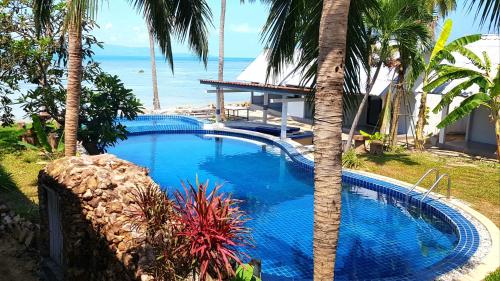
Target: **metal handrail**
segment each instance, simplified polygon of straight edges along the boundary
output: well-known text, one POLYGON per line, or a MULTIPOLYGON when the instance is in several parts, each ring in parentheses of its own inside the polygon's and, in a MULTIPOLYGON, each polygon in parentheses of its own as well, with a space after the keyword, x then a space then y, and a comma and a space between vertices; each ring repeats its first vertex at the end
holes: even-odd
POLYGON ((432 168, 428 170, 424 174, 410 189, 405 195, 407 200, 408 200, 409 195, 429 174, 433 171, 435 171, 436 172, 435 181, 438 181, 439 176, 439 172, 437 168, 432 168))
POLYGON ((448 181, 447 186, 447 197, 449 200, 451 193, 451 180, 449 175, 447 174, 442 174, 431 187, 420 200, 420 202, 423 202, 425 198, 429 195, 436 186, 438 186, 439 182, 445 177, 447 177, 448 181))

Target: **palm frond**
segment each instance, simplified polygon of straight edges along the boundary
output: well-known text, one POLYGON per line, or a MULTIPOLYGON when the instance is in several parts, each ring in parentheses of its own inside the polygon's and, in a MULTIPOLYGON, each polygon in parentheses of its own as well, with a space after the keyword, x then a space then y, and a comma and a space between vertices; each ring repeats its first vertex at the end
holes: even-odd
POLYGON ((172 36, 176 37, 182 42, 186 40, 191 50, 206 64, 208 57, 208 32, 207 23, 211 22, 212 16, 211 11, 205 0, 128 0, 139 13, 142 13, 156 40, 161 50, 170 66, 173 72, 172 36))
POLYGON ((447 105, 451 103, 454 98, 458 96, 464 91, 468 89, 468 88, 476 83, 481 83, 480 79, 485 79, 480 75, 476 75, 471 77, 469 77, 471 78, 465 81, 464 81, 453 88, 447 93, 442 97, 441 101, 437 104, 433 110, 434 113, 436 114, 441 110, 447 105))
POLYGON ((430 82, 424 87, 423 91, 430 91, 452 80, 466 78, 471 76, 482 75, 474 70, 458 67, 448 65, 444 65, 439 68, 438 73, 439 71, 439 76, 434 80, 430 82))
POLYGON ((33 7, 33 11, 35 23, 35 27, 38 34, 40 34, 42 28, 46 26, 50 18, 51 9, 53 4, 53 0, 34 0, 32 3, 33 7))
POLYGON ((475 17, 480 17, 480 25, 482 26, 489 22, 488 26, 490 30, 500 31, 500 0, 469 0, 471 1, 466 0, 463 5, 466 6, 469 2, 468 9, 473 10, 475 5, 475 17))
POLYGON ((489 95, 485 93, 481 92, 472 95, 461 102, 460 106, 455 109, 444 118, 437 126, 439 128, 443 128, 470 114, 472 111, 482 105, 489 107, 488 103, 491 99, 489 95))

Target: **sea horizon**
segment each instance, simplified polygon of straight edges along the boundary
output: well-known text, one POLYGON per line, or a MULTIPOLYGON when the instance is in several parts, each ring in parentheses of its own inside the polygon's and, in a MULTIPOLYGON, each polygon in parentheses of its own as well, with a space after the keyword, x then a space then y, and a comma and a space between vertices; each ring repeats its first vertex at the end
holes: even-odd
MULTIPOLYGON (((212 87, 198 83, 200 79, 217 79, 218 73, 218 57, 212 56, 208 57, 206 66, 195 56, 188 54, 174 54, 174 68, 173 72, 163 56, 157 55, 156 59, 158 87, 161 109, 169 109, 182 106, 201 106, 215 104, 215 94, 205 92, 212 87)), ((95 61, 101 64, 102 69, 107 73, 119 76, 126 88, 130 88, 146 109, 151 109, 153 97, 150 56, 139 54, 105 54, 97 53, 94 57, 95 61)), ((227 57, 224 63, 224 80, 233 81, 255 58, 227 57)), ((251 98, 249 93, 230 93, 225 96, 225 102, 230 103, 247 101, 251 98)), ((19 105, 13 105, 13 112, 17 121, 26 119, 25 113, 19 105)), ((24 84, 18 93, 12 95, 13 101, 23 94, 34 86, 29 84, 24 84)))

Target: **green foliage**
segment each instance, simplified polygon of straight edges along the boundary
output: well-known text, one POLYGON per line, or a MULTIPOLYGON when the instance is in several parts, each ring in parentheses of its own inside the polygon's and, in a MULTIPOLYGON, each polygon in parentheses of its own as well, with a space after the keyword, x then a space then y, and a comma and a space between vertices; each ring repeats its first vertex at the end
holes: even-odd
POLYGON ((461 104, 450 113, 438 124, 438 128, 443 128, 470 114, 475 109, 482 106, 490 109, 491 115, 491 119, 495 121, 499 119, 500 105, 500 101, 497 96, 500 94, 500 66, 496 70, 496 75, 492 77, 490 57, 483 51, 482 58, 466 48, 466 44, 480 39, 480 35, 473 35, 460 38, 452 42, 443 48, 443 50, 452 51, 456 51, 469 60, 476 68, 472 69, 446 64, 441 62, 433 67, 436 72, 436 74, 432 81, 424 84, 424 91, 430 91, 452 81, 459 80, 459 83, 446 93, 445 92, 441 100, 433 110, 435 114, 452 102, 454 98, 460 95, 475 84, 479 89, 476 93, 474 93, 461 102, 461 104))
POLYGON ((374 134, 370 134, 362 130, 360 130, 360 134, 368 138, 369 140, 369 142, 376 141, 384 141, 386 137, 385 135, 380 133, 381 132, 375 132, 374 134))
MULTIPOLYGON (((103 72, 97 68, 93 68, 92 71, 87 72, 87 81, 91 85, 83 87, 80 99, 79 123, 78 138, 89 153, 95 154, 104 152, 106 147, 110 145, 114 145, 118 139, 125 139, 127 132, 125 126, 115 119, 117 118, 134 119, 142 110, 142 105, 139 101, 133 94, 131 90, 126 88, 119 78, 103 72)), ((23 97, 25 104, 25 111, 33 113, 45 109, 51 116, 61 124, 64 124, 64 120, 66 91, 62 86, 47 88, 37 88, 36 90, 30 91, 23 97)))
POLYGON ((38 140, 42 146, 48 153, 52 153, 52 148, 48 141, 48 137, 46 132, 44 128, 43 127, 41 120, 39 116, 35 114, 31 115, 33 122, 33 128, 36 134, 38 140))
POLYGON ((358 156, 355 150, 353 148, 342 154, 342 166, 346 168, 355 169, 363 166, 363 160, 360 158, 358 156))
POLYGON ((261 281, 261 279, 253 275, 254 268, 251 265, 247 264, 243 264, 238 266, 236 270, 236 274, 232 281, 261 281))
MULTIPOLYGON (((288 63, 296 59, 297 50, 300 50, 296 70, 304 73, 301 83, 305 85, 311 82, 311 87, 315 87, 317 69, 318 65, 317 59, 318 57, 319 29, 323 4, 323 0, 270 0, 270 11, 262 33, 262 39, 269 51, 269 67, 267 71, 268 77, 278 72, 288 63)), ((367 67, 365 55, 369 46, 366 27, 363 20, 368 11, 377 7, 377 0, 351 0, 347 26, 347 40, 344 73, 344 89, 346 93, 359 93, 359 70, 367 67)), ((344 109, 350 110, 358 106, 350 99, 344 98, 344 109)))
POLYGON ((494 272, 490 273, 485 279, 485 281, 500 281, 500 268, 497 268, 494 272))

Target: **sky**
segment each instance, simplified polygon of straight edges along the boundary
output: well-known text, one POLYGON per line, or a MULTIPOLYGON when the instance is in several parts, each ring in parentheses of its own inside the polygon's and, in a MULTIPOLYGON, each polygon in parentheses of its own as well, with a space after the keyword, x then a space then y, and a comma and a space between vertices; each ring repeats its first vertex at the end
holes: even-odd
MULTIPOLYGON (((106 54, 119 55, 124 52, 125 47, 133 47, 129 50, 141 53, 146 51, 145 47, 149 47, 148 33, 142 17, 129 5, 128 1, 113 0, 105 2, 96 19, 100 27, 93 32, 96 37, 105 43, 106 54)), ((240 0, 227 0, 225 39, 225 57, 238 57, 253 58, 257 56, 263 48, 260 32, 266 20, 268 12, 267 6, 259 1, 251 3, 240 4, 240 0)), ((474 11, 467 13, 469 9, 464 7, 464 0, 458 0, 458 6, 456 11, 449 15, 454 24, 450 40, 464 35, 476 33, 488 33, 487 27, 479 28, 479 22, 475 20, 474 11)), ((218 27, 220 15, 220 0, 207 0, 213 14, 213 24, 209 30, 209 56, 218 56, 218 27)), ((179 42, 175 42, 173 46, 174 54, 189 54, 189 48, 179 42)))

